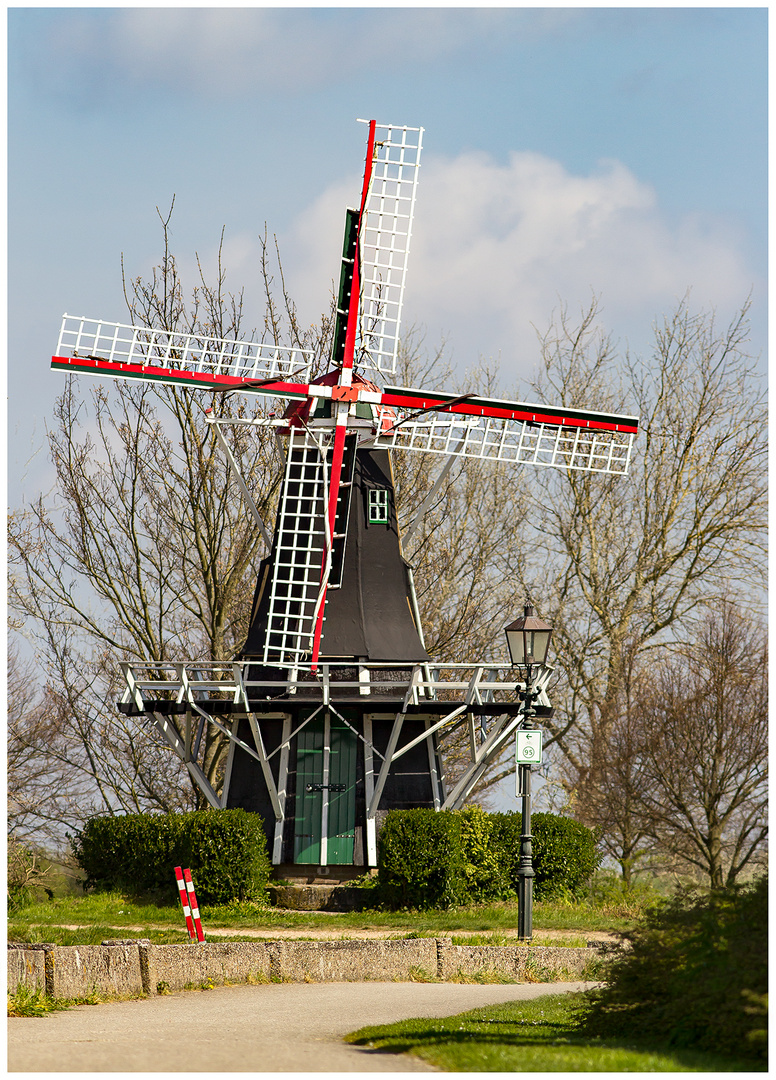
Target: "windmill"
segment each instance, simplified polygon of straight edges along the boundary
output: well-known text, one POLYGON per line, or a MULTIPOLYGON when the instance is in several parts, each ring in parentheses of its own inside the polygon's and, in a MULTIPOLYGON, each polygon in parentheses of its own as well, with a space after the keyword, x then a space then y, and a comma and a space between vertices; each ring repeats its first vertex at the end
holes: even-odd
MULTIPOLYGON (((402 554, 391 469, 392 452, 422 453, 442 461, 435 483, 403 537, 414 531, 455 461, 463 458, 625 475, 638 425, 634 417, 379 384, 395 372, 423 129, 370 123, 359 206, 347 210, 330 371, 312 381, 310 354, 255 342, 231 341, 64 315, 54 370, 159 382, 201 390, 257 394, 282 404, 275 414, 229 420, 206 413, 269 548, 258 577, 248 636, 238 659, 222 663, 122 664, 126 685, 121 711, 154 723, 214 807, 240 806, 263 815, 273 861, 288 876, 300 867, 339 868, 343 877, 355 866, 375 866, 378 823, 389 808, 415 806, 458 808, 520 724, 522 687, 507 664, 435 664, 426 651, 410 565, 402 554), (276 520, 271 531, 261 519, 220 428, 231 422, 272 429, 284 443, 284 469, 276 520), (215 725, 230 742, 223 783, 216 792, 198 762, 205 725, 215 725), (470 763, 452 785, 446 784, 439 749, 439 733, 468 726, 470 763)), ((551 709, 545 690, 551 669, 544 667, 535 680, 540 714, 551 709)))

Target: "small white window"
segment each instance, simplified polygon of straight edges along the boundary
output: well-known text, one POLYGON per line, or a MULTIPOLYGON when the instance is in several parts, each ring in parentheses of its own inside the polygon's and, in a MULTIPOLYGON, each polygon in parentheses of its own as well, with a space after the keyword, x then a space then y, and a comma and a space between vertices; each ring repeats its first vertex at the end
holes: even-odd
POLYGON ((368 524, 389 524, 390 520, 389 489, 368 489, 368 524))

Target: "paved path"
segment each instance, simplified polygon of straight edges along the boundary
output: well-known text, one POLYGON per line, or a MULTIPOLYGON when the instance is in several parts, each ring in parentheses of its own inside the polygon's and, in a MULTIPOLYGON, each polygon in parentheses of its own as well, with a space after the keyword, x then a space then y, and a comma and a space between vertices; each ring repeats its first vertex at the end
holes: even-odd
POLYGON ((481 1006, 583 988, 592 984, 576 983, 492 985, 389 983, 288 984, 220 987, 210 991, 181 993, 149 999, 80 1007, 39 1018, 8 1018, 8 1072, 398 1072, 436 1071, 413 1057, 375 1053, 341 1043, 341 1036, 367 1024, 388 1023, 412 1017, 443 1017, 481 1006))

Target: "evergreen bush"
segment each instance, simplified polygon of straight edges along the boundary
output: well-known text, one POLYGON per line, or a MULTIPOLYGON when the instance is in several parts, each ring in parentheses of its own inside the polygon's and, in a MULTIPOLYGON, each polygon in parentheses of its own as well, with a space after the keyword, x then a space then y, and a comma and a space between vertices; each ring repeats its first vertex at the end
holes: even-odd
POLYGON ((466 901, 464 861, 460 815, 419 808, 407 810, 394 810, 387 813, 378 837, 378 861, 379 893, 381 901, 391 908, 443 908, 466 901))
POLYGON ((657 1036, 677 1047, 688 1047, 765 1061, 767 1056, 767 930, 768 896, 767 878, 763 877, 749 886, 715 890, 705 895, 679 894, 649 910, 642 925, 627 935, 633 946, 611 964, 604 988, 592 994, 583 1021, 586 1034, 645 1039, 657 1036))
MULTIPOLYGON (((521 821, 520 813, 490 814, 475 806, 459 811, 407 810, 387 813, 378 841, 378 867, 381 901, 392 907, 428 908, 505 899, 517 893, 521 821)), ((575 895, 582 890, 600 861, 594 832, 572 819, 540 812, 532 817, 534 892, 537 901, 563 893, 575 895)))
POLYGON ((84 887, 98 891, 115 890, 135 894, 149 894, 174 901, 178 896, 174 873, 175 865, 191 869, 199 904, 207 905, 227 903, 232 900, 257 899, 264 896, 271 869, 262 819, 258 815, 239 809, 224 810, 205 810, 179 814, 138 814, 94 817, 70 840, 74 855, 85 876, 84 887))
POLYGON ((476 805, 452 812, 460 816, 463 854, 463 889, 467 902, 484 902, 490 900, 508 898, 513 891, 509 875, 506 871, 507 860, 503 858, 495 828, 495 815, 489 814, 476 805))
MULTIPOLYGON (((531 815, 532 847, 534 876, 534 899, 545 900, 564 894, 579 895, 600 863, 602 855, 597 849, 597 834, 579 822, 565 816, 539 812, 531 815)), ((493 821, 493 843, 499 855, 500 872, 509 882, 512 891, 517 892, 522 814, 516 812, 491 814, 493 821)))

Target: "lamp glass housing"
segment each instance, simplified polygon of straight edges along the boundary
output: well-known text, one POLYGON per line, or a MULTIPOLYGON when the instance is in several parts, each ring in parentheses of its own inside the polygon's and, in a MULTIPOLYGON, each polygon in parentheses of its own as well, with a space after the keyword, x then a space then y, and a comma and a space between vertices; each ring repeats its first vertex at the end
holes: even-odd
POLYGON ((523 615, 505 628, 505 632, 512 666, 542 665, 546 662, 553 628, 542 620, 534 615, 533 607, 526 603, 523 615))

